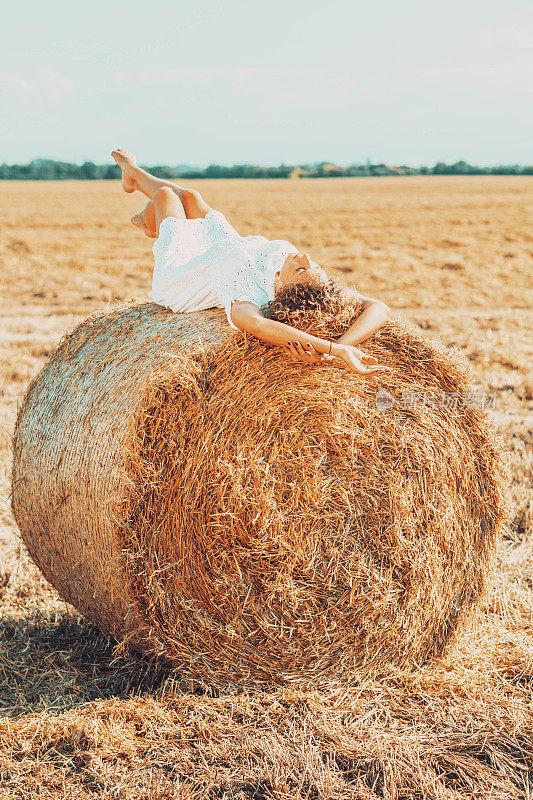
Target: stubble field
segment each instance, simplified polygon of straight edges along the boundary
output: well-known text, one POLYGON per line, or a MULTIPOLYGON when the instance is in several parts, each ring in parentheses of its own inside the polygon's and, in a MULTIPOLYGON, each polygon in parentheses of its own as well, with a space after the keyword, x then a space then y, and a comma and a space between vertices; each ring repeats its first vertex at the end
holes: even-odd
POLYGON ((0 798, 140 798, 209 797, 513 798, 533 796, 533 487, 531 482, 533 462, 533 177, 416 178, 189 182, 241 232, 288 239, 338 277, 389 304, 397 316, 416 325, 426 334, 462 348, 472 363, 512 455, 515 514, 499 550, 492 590, 470 632, 438 663, 413 676, 391 675, 379 683, 364 682, 351 689, 327 693, 286 690, 205 696, 134 654, 113 652, 113 645, 60 600, 24 555, 9 508, 10 440, 18 406, 26 387, 62 335, 88 313, 115 301, 147 295, 151 279, 151 242, 129 223, 129 217, 145 204, 141 195, 125 195, 117 182, 0 183, 1 340, 0 365, 0 798))

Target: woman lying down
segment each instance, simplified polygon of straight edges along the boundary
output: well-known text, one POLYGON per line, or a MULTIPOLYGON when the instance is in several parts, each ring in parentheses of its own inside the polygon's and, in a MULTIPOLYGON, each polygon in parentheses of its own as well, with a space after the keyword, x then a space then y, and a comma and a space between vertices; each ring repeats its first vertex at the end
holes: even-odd
POLYGON ((267 318, 260 309, 275 298, 307 298, 311 295, 322 301, 339 290, 322 268, 288 241, 268 239, 260 235, 241 236, 228 221, 223 213, 210 207, 198 191, 185 189, 173 182, 158 179, 137 166, 135 157, 126 150, 118 149, 111 154, 122 170, 122 186, 127 193, 138 190, 150 199, 143 210, 130 220, 148 236, 154 239, 154 267, 151 299, 175 312, 187 312, 217 307, 225 309, 228 321, 232 327, 249 333, 265 342, 283 347, 294 359, 310 364, 340 358, 351 371, 366 374, 382 372, 388 368, 355 346, 372 335, 390 316, 390 308, 380 300, 358 295, 364 309, 357 319, 337 341, 331 341, 307 334, 290 325, 267 318))

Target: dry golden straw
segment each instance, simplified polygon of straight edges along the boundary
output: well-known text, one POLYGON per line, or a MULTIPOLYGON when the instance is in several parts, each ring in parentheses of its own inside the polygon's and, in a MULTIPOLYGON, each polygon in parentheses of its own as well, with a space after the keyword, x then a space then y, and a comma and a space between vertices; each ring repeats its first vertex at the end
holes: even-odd
MULTIPOLYGON (((13 509, 30 554, 61 595, 104 630, 146 652, 165 658, 186 677, 211 685, 248 684, 331 685, 396 666, 416 666, 439 654, 484 592, 495 543, 509 512, 507 454, 486 410, 476 403, 445 404, 442 394, 465 399, 474 388, 474 375, 459 352, 425 339, 408 324, 389 321, 363 348, 391 367, 390 373, 365 378, 336 365, 306 366, 290 361, 281 350, 229 331, 219 311, 179 315, 142 301, 90 317, 65 338, 29 389, 19 415, 14 446, 13 509), (396 402, 387 409, 376 403, 376 390, 387 390, 396 402), (406 391, 431 399, 411 407, 405 403, 406 391)), ((299 313, 273 309, 277 316, 323 336, 337 336, 361 309, 347 298, 340 310, 299 313)))

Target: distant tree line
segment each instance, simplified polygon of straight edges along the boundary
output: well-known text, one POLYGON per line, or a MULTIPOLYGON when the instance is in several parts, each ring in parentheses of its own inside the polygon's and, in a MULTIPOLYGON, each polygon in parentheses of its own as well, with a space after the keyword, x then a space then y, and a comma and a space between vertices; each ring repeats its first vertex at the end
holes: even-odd
MULTIPOLYGON (((480 167, 461 161, 451 164, 439 162, 432 167, 391 166, 383 163, 374 164, 368 162, 343 166, 328 162, 294 165, 282 164, 278 166, 266 167, 248 164, 237 164, 230 166, 212 164, 204 168, 197 168, 184 165, 175 167, 169 166, 145 166, 146 169, 156 176, 169 179, 227 178, 288 178, 309 177, 313 178, 418 175, 533 175, 533 166, 511 165, 503 165, 488 167, 480 167)), ((72 163, 45 159, 36 159, 27 164, 0 164, 0 180, 62 180, 67 179, 86 180, 119 179, 122 172, 116 164, 98 165, 92 162, 86 162, 80 165, 72 163)))

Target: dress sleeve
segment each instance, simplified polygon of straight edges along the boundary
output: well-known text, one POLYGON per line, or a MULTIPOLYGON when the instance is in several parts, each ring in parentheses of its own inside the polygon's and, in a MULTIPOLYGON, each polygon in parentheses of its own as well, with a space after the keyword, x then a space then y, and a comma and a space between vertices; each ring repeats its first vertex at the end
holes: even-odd
MULTIPOLYGON (((259 306, 263 305, 269 300, 266 290, 259 286, 254 279, 252 271, 252 266, 244 253, 239 253, 238 258, 238 264, 230 271, 224 271, 222 276, 217 276, 213 282, 215 291, 225 310, 229 325, 236 330, 239 330, 231 320, 231 311, 234 301, 251 302, 259 306)), ((232 254, 234 259, 236 254, 232 254)))

